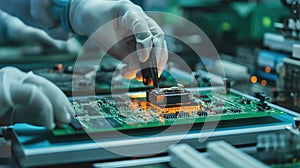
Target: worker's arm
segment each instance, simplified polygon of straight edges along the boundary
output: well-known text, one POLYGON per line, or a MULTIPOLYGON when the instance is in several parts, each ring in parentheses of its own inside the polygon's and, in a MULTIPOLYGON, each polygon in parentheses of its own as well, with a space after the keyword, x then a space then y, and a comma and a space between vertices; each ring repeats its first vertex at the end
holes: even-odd
POLYGON ((71 34, 62 27, 58 18, 54 18, 52 12, 51 14, 52 0, 1 0, 0 3, 0 10, 1 10, 19 18, 26 24, 35 27, 42 29, 53 38, 65 40, 69 38, 71 34))
POLYGON ((62 39, 68 36, 66 30, 73 31, 77 34, 90 36, 99 29, 104 32, 98 41, 99 47, 107 51, 112 55, 124 61, 127 65, 122 72, 127 72, 122 75, 127 78, 134 78, 137 71, 140 70, 140 62, 145 62, 149 57, 151 51, 154 50, 153 55, 157 60, 159 73, 160 75, 166 63, 168 57, 167 48, 164 38, 164 33, 156 22, 145 14, 141 8, 128 0, 122 0, 118 1, 112 0, 66 0, 62 1, 58 0, 0 0, 0 9, 1 9, 22 19, 26 23, 41 28, 47 32, 50 36, 62 39), (57 2, 67 2, 69 8, 64 8, 62 13, 55 13, 53 8, 57 2), (124 38, 124 36, 129 36, 133 38, 124 38), (114 45, 117 41, 119 45, 114 45), (59 20, 57 14, 59 14, 59 20), (67 23, 64 25, 61 23, 67 23))
POLYGON ((21 45, 24 44, 36 44, 40 45, 43 49, 43 52, 50 53, 62 52, 66 53, 78 53, 80 49, 80 44, 75 39, 71 39, 67 41, 60 40, 56 40, 52 38, 46 33, 42 30, 25 24, 18 18, 8 14, 0 10, 0 36, 1 36, 0 40, 0 44, 6 45, 7 44, 16 43, 21 45))

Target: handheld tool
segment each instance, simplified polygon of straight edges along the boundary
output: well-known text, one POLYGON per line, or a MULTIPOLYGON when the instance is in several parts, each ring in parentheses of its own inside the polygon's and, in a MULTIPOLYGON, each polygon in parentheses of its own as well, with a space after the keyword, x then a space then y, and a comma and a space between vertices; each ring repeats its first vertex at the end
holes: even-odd
POLYGON ((154 88, 159 88, 159 82, 157 66, 157 61, 154 54, 153 55, 151 50, 150 54, 150 58, 145 62, 141 63, 141 69, 142 67, 141 74, 142 72, 143 81, 144 85, 151 85, 149 84, 153 83, 154 88))

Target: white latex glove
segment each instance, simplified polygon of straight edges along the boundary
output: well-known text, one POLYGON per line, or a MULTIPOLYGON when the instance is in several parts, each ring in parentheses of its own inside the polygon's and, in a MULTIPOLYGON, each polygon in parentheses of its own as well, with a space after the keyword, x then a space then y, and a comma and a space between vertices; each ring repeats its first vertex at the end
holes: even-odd
POLYGON ((53 84, 44 78, 33 74, 33 72, 25 73, 15 68, 11 67, 8 67, 0 69, 0 125, 7 125, 15 123, 29 123, 35 125, 44 126, 49 129, 55 128, 55 124, 60 125, 65 123, 69 123, 74 114, 72 107, 71 108, 70 103, 62 91, 53 84))
POLYGON ((49 36, 45 31, 29 26, 25 25, 21 20, 17 18, 0 11, 0 18, 2 21, 3 25, 0 25, 5 27, 6 32, 6 39, 4 39, 11 42, 26 43, 35 43, 39 44, 44 47, 47 51, 51 51, 47 53, 51 53, 52 50, 55 54, 55 52, 59 52, 78 53, 81 47, 78 42, 77 42, 73 39, 67 40, 69 41, 56 40, 50 37, 49 36))
POLYGON ((140 71, 140 62, 144 62, 149 58, 150 52, 156 57, 158 65, 158 73, 160 75, 168 59, 167 47, 164 38, 164 34, 162 30, 155 21, 146 15, 140 7, 126 0, 115 1, 109 0, 72 0, 70 8, 70 14, 69 16, 71 25, 76 34, 91 36, 99 27, 105 25, 105 30, 100 31, 101 37, 95 35, 96 37, 93 36, 102 49, 106 51, 109 49, 109 54, 121 60, 126 57, 125 62, 127 65, 122 70, 124 78, 131 79, 136 77, 136 72, 140 71), (116 18, 119 18, 114 24, 104 25, 116 18), (131 54, 127 58, 128 54, 137 50, 137 54, 131 54), (132 35, 124 39, 121 39, 124 35, 132 35), (110 47, 117 42, 119 43, 111 48, 110 47))

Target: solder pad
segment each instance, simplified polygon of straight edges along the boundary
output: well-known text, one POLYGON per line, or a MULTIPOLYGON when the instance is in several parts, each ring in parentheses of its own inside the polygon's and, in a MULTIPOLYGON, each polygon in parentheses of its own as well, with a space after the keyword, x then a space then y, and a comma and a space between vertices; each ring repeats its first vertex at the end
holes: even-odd
POLYGON ((226 93, 208 90, 190 94, 190 98, 192 102, 190 105, 170 107, 164 107, 155 105, 146 101, 145 95, 140 97, 131 96, 129 100, 123 99, 122 96, 105 97, 91 97, 73 98, 71 102, 76 114, 76 115, 71 124, 66 125, 62 128, 58 128, 52 131, 54 135, 58 136, 75 134, 127 130, 158 127, 165 127, 176 124, 179 125, 199 123, 232 120, 233 123, 237 120, 272 116, 284 114, 286 113, 272 106, 262 110, 257 107, 260 103, 258 99, 251 98, 243 96, 235 92, 230 92, 226 93))

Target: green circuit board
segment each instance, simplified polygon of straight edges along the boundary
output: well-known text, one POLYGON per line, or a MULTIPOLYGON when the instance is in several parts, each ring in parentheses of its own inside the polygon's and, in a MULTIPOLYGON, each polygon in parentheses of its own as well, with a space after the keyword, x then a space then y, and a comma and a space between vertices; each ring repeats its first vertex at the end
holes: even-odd
POLYGON ((277 115, 286 114, 284 112, 259 101, 260 100, 245 97, 233 92, 223 93, 225 92, 212 91, 208 90, 194 93, 188 91, 189 103, 178 103, 173 106, 159 106, 147 101, 145 93, 134 94, 130 96, 129 100, 121 96, 107 97, 91 97, 77 98, 72 100, 72 105, 75 110, 76 116, 72 121, 72 123, 64 127, 53 130, 53 134, 57 136, 84 133, 116 131, 145 128, 162 127, 173 125, 191 124, 209 122, 231 120, 249 119, 249 118, 273 116, 277 115))

